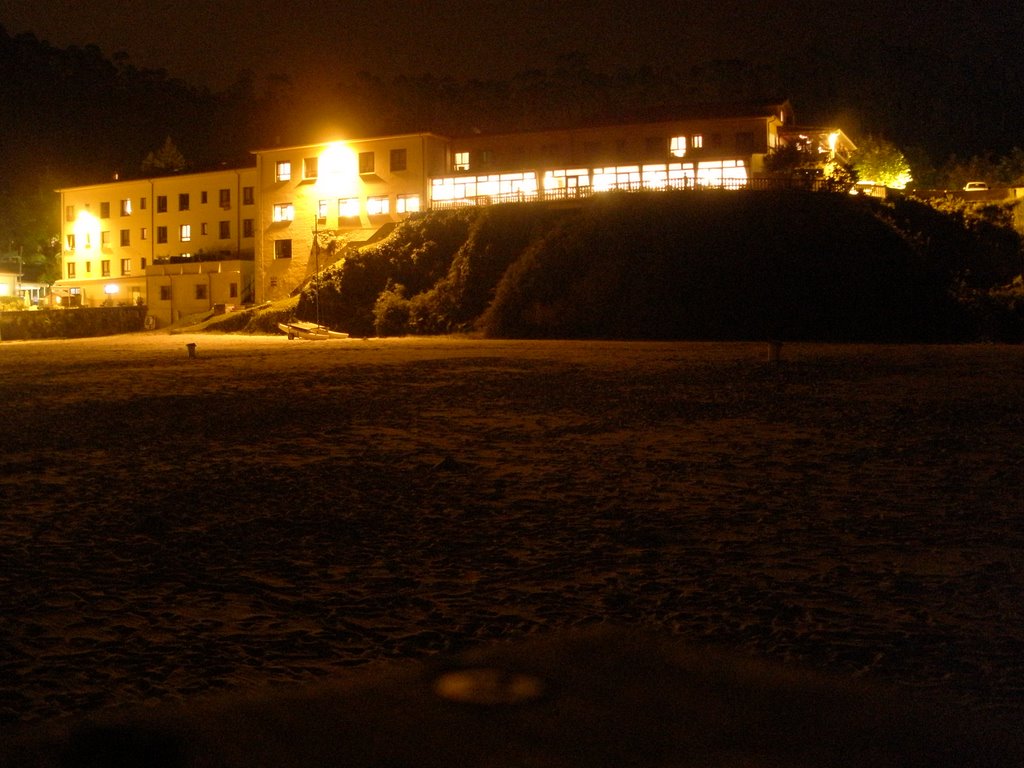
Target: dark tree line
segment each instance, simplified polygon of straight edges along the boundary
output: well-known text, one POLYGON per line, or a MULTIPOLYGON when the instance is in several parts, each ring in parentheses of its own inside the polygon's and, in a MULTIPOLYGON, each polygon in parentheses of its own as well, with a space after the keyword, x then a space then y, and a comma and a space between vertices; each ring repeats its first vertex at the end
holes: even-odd
POLYGON ((808 48, 761 60, 715 60, 685 69, 668 67, 599 72, 580 55, 568 54, 506 80, 462 80, 436 74, 410 74, 385 80, 364 72, 314 96, 287 77, 240 73, 233 84, 219 93, 170 77, 165 71, 135 67, 124 53, 106 57, 96 46, 57 48, 29 34, 11 36, 0 26, 0 253, 20 244, 35 250, 57 231, 54 188, 141 175, 144 160, 171 138, 193 170, 251 162, 251 149, 321 140, 334 125, 360 136, 419 131, 455 134, 520 130, 618 120, 644 120, 698 104, 755 102, 784 97, 792 100, 800 123, 841 125, 855 138, 869 134, 892 142, 905 152, 919 181, 938 183, 946 163, 981 158, 994 165, 1024 141, 1024 60, 976 57, 961 60, 948 53, 878 45, 842 51, 808 48))

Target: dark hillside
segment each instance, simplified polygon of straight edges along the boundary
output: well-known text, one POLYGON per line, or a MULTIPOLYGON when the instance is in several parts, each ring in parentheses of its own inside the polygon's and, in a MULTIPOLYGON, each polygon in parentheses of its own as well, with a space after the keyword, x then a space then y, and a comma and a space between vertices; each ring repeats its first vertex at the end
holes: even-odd
MULTIPOLYGON (((428 213, 400 225, 391 237, 348 258, 323 274, 320 315, 333 325, 359 335, 422 334, 477 330, 494 337, 553 338, 745 339, 775 338, 838 341, 942 341, 974 338, 977 332, 953 290, 968 280, 976 291, 1009 281, 1019 267, 1020 239, 1013 231, 976 226, 913 201, 888 201, 819 193, 689 192, 598 195, 570 209, 541 204, 497 206, 428 213)), ((309 314, 309 297, 304 295, 299 314, 309 314)))

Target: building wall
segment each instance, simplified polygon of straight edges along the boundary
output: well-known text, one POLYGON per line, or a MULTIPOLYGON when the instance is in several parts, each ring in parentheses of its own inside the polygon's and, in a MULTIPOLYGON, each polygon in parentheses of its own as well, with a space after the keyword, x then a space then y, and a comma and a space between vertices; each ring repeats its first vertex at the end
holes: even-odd
POLYGON ((19 276, 18 273, 0 271, 0 297, 13 297, 18 295, 19 276))
POLYGON ((356 243, 364 241, 379 229, 429 206, 429 177, 444 170, 447 140, 430 134, 412 134, 345 142, 335 142, 259 151, 256 155, 259 196, 258 243, 256 253, 256 279, 257 301, 273 300, 287 296, 317 269, 325 267, 326 251, 312 249, 316 238, 356 243))
POLYGON ((254 269, 252 260, 233 260, 164 264, 148 267, 146 277, 149 315, 153 317, 158 328, 174 322, 186 316, 202 313, 217 305, 233 306, 251 302, 254 269))
POLYGON ((72 303, 83 306, 99 306, 108 301, 116 305, 148 302, 146 271, 155 264, 168 259, 241 256, 254 254, 256 209, 255 168, 247 168, 108 183, 60 190, 61 208, 62 278, 54 285, 64 301, 77 296, 72 303), (246 237, 244 220, 252 220, 251 233, 246 237))
POLYGON ((463 137, 453 141, 449 173, 499 171, 552 166, 570 167, 611 165, 629 163, 662 162, 698 157, 706 159, 743 159, 749 164, 754 156, 762 156, 777 145, 780 119, 772 115, 754 117, 719 119, 708 118, 610 126, 581 129, 463 137))

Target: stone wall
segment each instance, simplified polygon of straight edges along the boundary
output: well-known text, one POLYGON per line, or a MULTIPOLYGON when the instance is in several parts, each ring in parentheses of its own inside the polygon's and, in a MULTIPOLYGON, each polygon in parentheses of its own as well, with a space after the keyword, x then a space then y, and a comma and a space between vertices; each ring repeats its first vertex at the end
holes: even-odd
POLYGON ((130 306, 28 311, 0 312, 0 341, 32 339, 92 337, 142 331, 147 311, 146 306, 130 306))

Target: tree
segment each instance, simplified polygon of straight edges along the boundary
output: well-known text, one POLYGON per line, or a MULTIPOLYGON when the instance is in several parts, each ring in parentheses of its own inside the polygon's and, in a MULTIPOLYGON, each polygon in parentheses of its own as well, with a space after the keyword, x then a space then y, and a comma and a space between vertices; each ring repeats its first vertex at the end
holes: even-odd
POLYGON ((149 174, 174 173, 187 169, 188 164, 184 156, 178 149, 169 135, 161 148, 148 154, 141 164, 142 173, 149 174))
POLYGON ((903 153, 891 142, 870 136, 862 141, 853 158, 853 166, 860 180, 879 184, 896 189, 903 189, 913 180, 910 165, 903 153))

